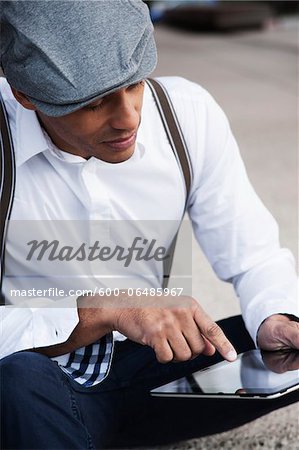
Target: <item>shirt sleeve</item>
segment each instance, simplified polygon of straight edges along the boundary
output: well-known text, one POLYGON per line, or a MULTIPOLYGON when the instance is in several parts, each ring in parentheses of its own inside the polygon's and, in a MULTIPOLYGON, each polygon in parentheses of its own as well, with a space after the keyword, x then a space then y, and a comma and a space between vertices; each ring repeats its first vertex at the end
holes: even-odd
POLYGON ((0 359, 15 352, 28 349, 49 346, 65 342, 79 321, 77 309, 76 297, 70 297, 59 301, 59 307, 56 302, 48 299, 38 299, 35 308, 30 307, 24 302, 17 307, 13 306, 0 306, 0 332, 1 336, 0 345, 0 359))
POLYGON ((221 109, 209 94, 205 92, 205 136, 203 144, 204 156, 200 172, 194 161, 194 183, 190 194, 188 210, 196 238, 208 259, 213 269, 220 279, 233 283, 236 293, 240 300, 242 314, 250 335, 255 342, 258 329, 263 320, 275 313, 288 313, 298 316, 298 285, 294 259, 290 251, 280 247, 278 225, 255 192, 249 180, 235 140, 226 117, 221 109))

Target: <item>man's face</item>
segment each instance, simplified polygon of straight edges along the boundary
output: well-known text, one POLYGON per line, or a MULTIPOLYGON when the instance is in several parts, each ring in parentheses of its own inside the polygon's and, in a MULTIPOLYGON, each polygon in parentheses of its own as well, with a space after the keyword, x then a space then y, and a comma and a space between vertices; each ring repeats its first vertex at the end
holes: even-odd
POLYGON ((38 111, 36 112, 41 123, 57 147, 67 152, 87 158, 93 156, 110 163, 118 163, 129 159, 132 155, 134 151, 137 131, 140 124, 144 87, 143 81, 119 90, 98 100, 79 110, 64 116, 58 117, 49 117, 38 111))

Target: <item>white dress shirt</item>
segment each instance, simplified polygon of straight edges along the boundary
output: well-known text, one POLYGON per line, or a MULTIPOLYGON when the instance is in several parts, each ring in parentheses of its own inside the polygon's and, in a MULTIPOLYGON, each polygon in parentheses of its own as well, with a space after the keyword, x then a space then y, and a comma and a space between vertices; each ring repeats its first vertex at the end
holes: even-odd
MULTIPOLYGON (((43 265, 34 259, 24 268, 16 238, 22 231, 24 220, 39 224, 61 221, 84 221, 91 224, 86 232, 90 239, 94 232, 92 224, 98 221, 154 221, 174 224, 172 229, 160 239, 168 246, 184 211, 185 195, 184 179, 170 147, 149 88, 145 87, 141 123, 133 156, 123 163, 111 164, 92 157, 88 160, 59 150, 42 130, 35 112, 27 110, 16 102, 6 81, 1 79, 1 90, 9 116, 16 156, 16 191, 7 239, 4 291, 12 305, 0 308, 1 327, 0 358, 23 349, 58 344, 66 340, 78 322, 75 295, 34 298, 34 304, 29 298, 15 299, 9 296, 10 289, 28 289, 29 284, 42 288, 46 278, 43 265)), ((193 179, 188 204, 188 212, 196 238, 219 278, 232 282, 240 300, 243 317, 250 334, 254 340, 259 326, 265 318, 276 313, 298 314, 297 280, 294 259, 289 250, 280 248, 277 224, 256 194, 249 181, 226 116, 208 92, 198 85, 178 77, 164 77, 159 80, 165 85, 174 105, 187 145, 193 169, 193 179)), ((78 282, 78 262, 68 263, 67 276, 56 278, 55 285, 69 292, 78 282)), ((148 278, 144 285, 159 287, 163 274, 161 265, 153 264, 148 270, 155 276, 148 278)), ((91 288, 97 283, 96 276, 80 280, 80 287, 91 288)))

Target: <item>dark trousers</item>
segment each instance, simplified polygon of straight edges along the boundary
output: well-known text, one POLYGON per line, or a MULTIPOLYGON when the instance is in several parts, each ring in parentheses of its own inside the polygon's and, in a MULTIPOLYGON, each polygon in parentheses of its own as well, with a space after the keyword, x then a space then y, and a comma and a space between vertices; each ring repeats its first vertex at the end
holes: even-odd
MULTIPOLYGON (((160 364, 156 361, 154 353, 149 347, 139 345, 127 340, 116 344, 111 371, 108 377, 100 384, 91 388, 82 388, 63 374, 55 362, 40 354, 29 352, 20 352, 9 356, 0 361, 1 377, 1 449, 64 449, 127 448, 133 446, 141 447, 168 443, 225 431, 255 419, 274 410, 299 400, 298 390, 279 399, 267 400, 193 399, 157 398, 149 396, 149 390, 153 388, 221 360, 219 353, 212 357, 200 356, 192 361, 181 363, 160 364)), ((245 329, 241 316, 237 316, 218 322, 228 337, 234 344, 239 353, 254 348, 253 342, 245 329)))

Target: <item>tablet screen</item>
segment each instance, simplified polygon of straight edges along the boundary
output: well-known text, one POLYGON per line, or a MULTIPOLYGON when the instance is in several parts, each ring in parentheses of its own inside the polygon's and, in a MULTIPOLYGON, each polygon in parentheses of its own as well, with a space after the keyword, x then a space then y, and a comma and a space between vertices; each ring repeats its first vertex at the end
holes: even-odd
POLYGON ((186 394, 211 395, 254 396, 252 395, 268 396, 288 390, 295 386, 299 386, 299 370, 297 369, 280 373, 276 373, 268 369, 263 361, 260 350, 253 350, 239 355, 236 361, 231 363, 224 361, 163 386, 152 391, 155 394, 186 394))

